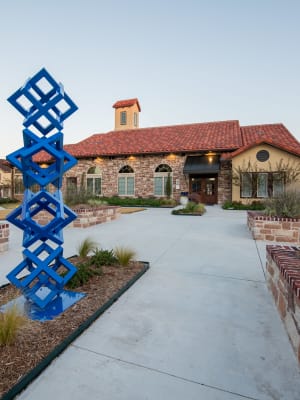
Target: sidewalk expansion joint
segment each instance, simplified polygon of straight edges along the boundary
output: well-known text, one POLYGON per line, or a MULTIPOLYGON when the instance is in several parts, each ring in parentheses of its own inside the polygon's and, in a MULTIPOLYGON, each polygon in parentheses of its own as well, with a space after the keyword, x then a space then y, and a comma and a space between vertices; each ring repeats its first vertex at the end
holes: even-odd
POLYGON ((151 264, 154 265, 171 249, 176 245, 177 241, 181 239, 186 233, 183 230, 179 236, 178 234, 178 237, 172 241, 168 247, 160 254, 158 256, 151 264))
POLYGON ((261 269, 262 269, 265 280, 266 282, 266 274, 264 269, 263 264, 259 250, 257 244, 257 240, 254 240, 257 253, 260 261, 261 269))
POLYGON ((266 283, 266 281, 262 280, 258 280, 243 278, 236 277, 230 276, 206 273, 199 272, 197 275, 201 275, 205 276, 218 278, 223 279, 237 280, 247 282, 256 283, 265 285, 266 283))
POLYGON ((258 398, 245 395, 218 387, 213 385, 206 384, 202 382, 197 381, 176 375, 162 370, 150 367, 137 363, 125 360, 99 352, 91 350, 85 347, 74 344, 71 344, 71 346, 84 351, 89 352, 96 355, 101 356, 114 361, 133 366, 164 375, 186 382, 193 384, 199 385, 207 388, 219 391, 225 393, 234 395, 238 400, 238 398, 250 400, 261 400, 258 398))

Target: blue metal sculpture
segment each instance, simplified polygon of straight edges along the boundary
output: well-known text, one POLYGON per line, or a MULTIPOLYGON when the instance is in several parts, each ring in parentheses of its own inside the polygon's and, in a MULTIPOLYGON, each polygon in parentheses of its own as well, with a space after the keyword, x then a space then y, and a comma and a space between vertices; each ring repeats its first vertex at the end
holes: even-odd
POLYGON ((67 260, 63 256, 63 228, 76 218, 76 214, 63 204, 63 199, 61 190, 63 174, 77 163, 76 159, 63 150, 63 121, 76 111, 77 107, 65 92, 62 85, 56 82, 46 70, 42 69, 7 99, 25 117, 23 135, 24 147, 7 156, 7 160, 22 172, 25 190, 22 205, 8 215, 7 220, 24 231, 23 236, 23 261, 7 275, 8 280, 21 290, 26 299, 33 303, 41 309, 45 308, 59 296, 63 290, 64 286, 76 272, 76 268, 67 260), (53 161, 50 165, 43 169, 35 160, 35 156, 42 151, 48 153, 53 161), (45 225, 40 225, 34 218, 41 212, 47 212, 53 219, 45 225), (51 194, 46 188, 51 184, 55 188, 51 194), (38 184, 39 191, 34 193, 31 189, 38 184), (52 136, 47 136, 51 132, 52 136))

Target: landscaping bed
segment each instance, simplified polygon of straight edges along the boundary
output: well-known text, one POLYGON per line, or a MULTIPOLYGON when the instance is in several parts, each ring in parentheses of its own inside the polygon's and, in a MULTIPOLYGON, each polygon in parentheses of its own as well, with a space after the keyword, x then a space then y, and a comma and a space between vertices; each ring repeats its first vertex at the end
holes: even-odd
POLYGON ((190 201, 182 208, 172 210, 172 214, 175 215, 195 216, 199 216, 203 215, 206 211, 205 205, 201 203, 197 203, 190 201))
POLYGON ((194 212, 185 212, 181 209, 177 210, 173 210, 172 213, 173 215, 190 216, 202 216, 203 214, 204 213, 194 212))
POLYGON ((135 207, 173 207, 177 205, 177 203, 174 199, 168 198, 154 198, 148 197, 150 198, 132 197, 122 197, 115 196, 111 197, 104 197, 98 198, 103 202, 109 205, 128 207, 132 206, 135 207))
MULTIPOLYGON (((101 275, 94 275, 84 284, 73 291, 86 293, 85 297, 64 312, 54 320, 43 322, 29 320, 19 333, 14 344, 0 346, 0 398, 6 400, 11 399, 33 379, 85 329, 102 313, 149 268, 149 264, 144 262, 132 262, 128 267, 112 266, 103 266, 101 275)), ((13 285, 7 285, 0 288, 0 306, 19 296, 20 292, 13 285)), ((73 258, 72 263, 77 264, 73 258)))

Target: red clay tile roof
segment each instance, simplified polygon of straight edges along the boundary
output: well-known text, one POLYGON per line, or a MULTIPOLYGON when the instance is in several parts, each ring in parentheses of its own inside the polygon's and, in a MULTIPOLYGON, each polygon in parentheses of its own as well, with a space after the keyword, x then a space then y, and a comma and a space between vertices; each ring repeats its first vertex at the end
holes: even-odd
POLYGON ((139 111, 141 111, 141 108, 139 102, 137 98, 132 98, 134 99, 129 99, 117 101, 112 107, 115 108, 129 107, 135 105, 133 104, 137 104, 139 111))
MULTIPOLYGON (((78 143, 63 146, 65 150, 77 158, 85 158, 101 156, 109 156, 166 153, 214 151, 228 153, 222 155, 222 159, 229 159, 251 147, 260 143, 268 143, 272 145, 283 149, 296 155, 300 155, 300 144, 282 124, 259 125, 242 127, 239 126, 239 121, 234 120, 232 121, 227 121, 178 125, 126 130, 112 131, 105 134, 95 134, 78 143)), ((41 151, 34 159, 38 162, 45 162, 49 161, 49 155, 41 151)))
POLYGON ((300 144, 297 140, 288 130, 283 124, 280 123, 276 124, 271 124, 259 125, 247 126, 241 127, 244 146, 252 143, 263 138, 267 139, 275 144, 289 148, 294 148, 300 150, 300 144))
POLYGON ((217 151, 226 150, 231 151, 241 147, 242 143, 238 121, 225 121, 223 122, 218 122, 171 126, 115 131, 110 132, 106 134, 96 134, 74 145, 66 146, 66 150, 76 157, 110 156, 116 155, 145 154, 179 152, 191 152, 212 150, 217 151))
POLYGON ((257 125, 241 127, 242 138, 243 140, 244 146, 234 152, 222 155, 223 160, 232 158, 257 145, 266 143, 270 145, 284 150, 290 153, 300 156, 300 144, 294 136, 287 130, 283 124, 267 124, 263 125, 257 125))

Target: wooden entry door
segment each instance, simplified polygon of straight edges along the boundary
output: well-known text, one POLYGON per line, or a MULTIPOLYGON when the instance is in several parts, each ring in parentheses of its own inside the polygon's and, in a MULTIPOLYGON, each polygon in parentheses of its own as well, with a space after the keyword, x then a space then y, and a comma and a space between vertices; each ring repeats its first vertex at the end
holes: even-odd
POLYGON ((205 204, 217 204, 217 176, 213 175, 200 176, 195 175, 190 177, 190 195, 191 199, 205 204))

